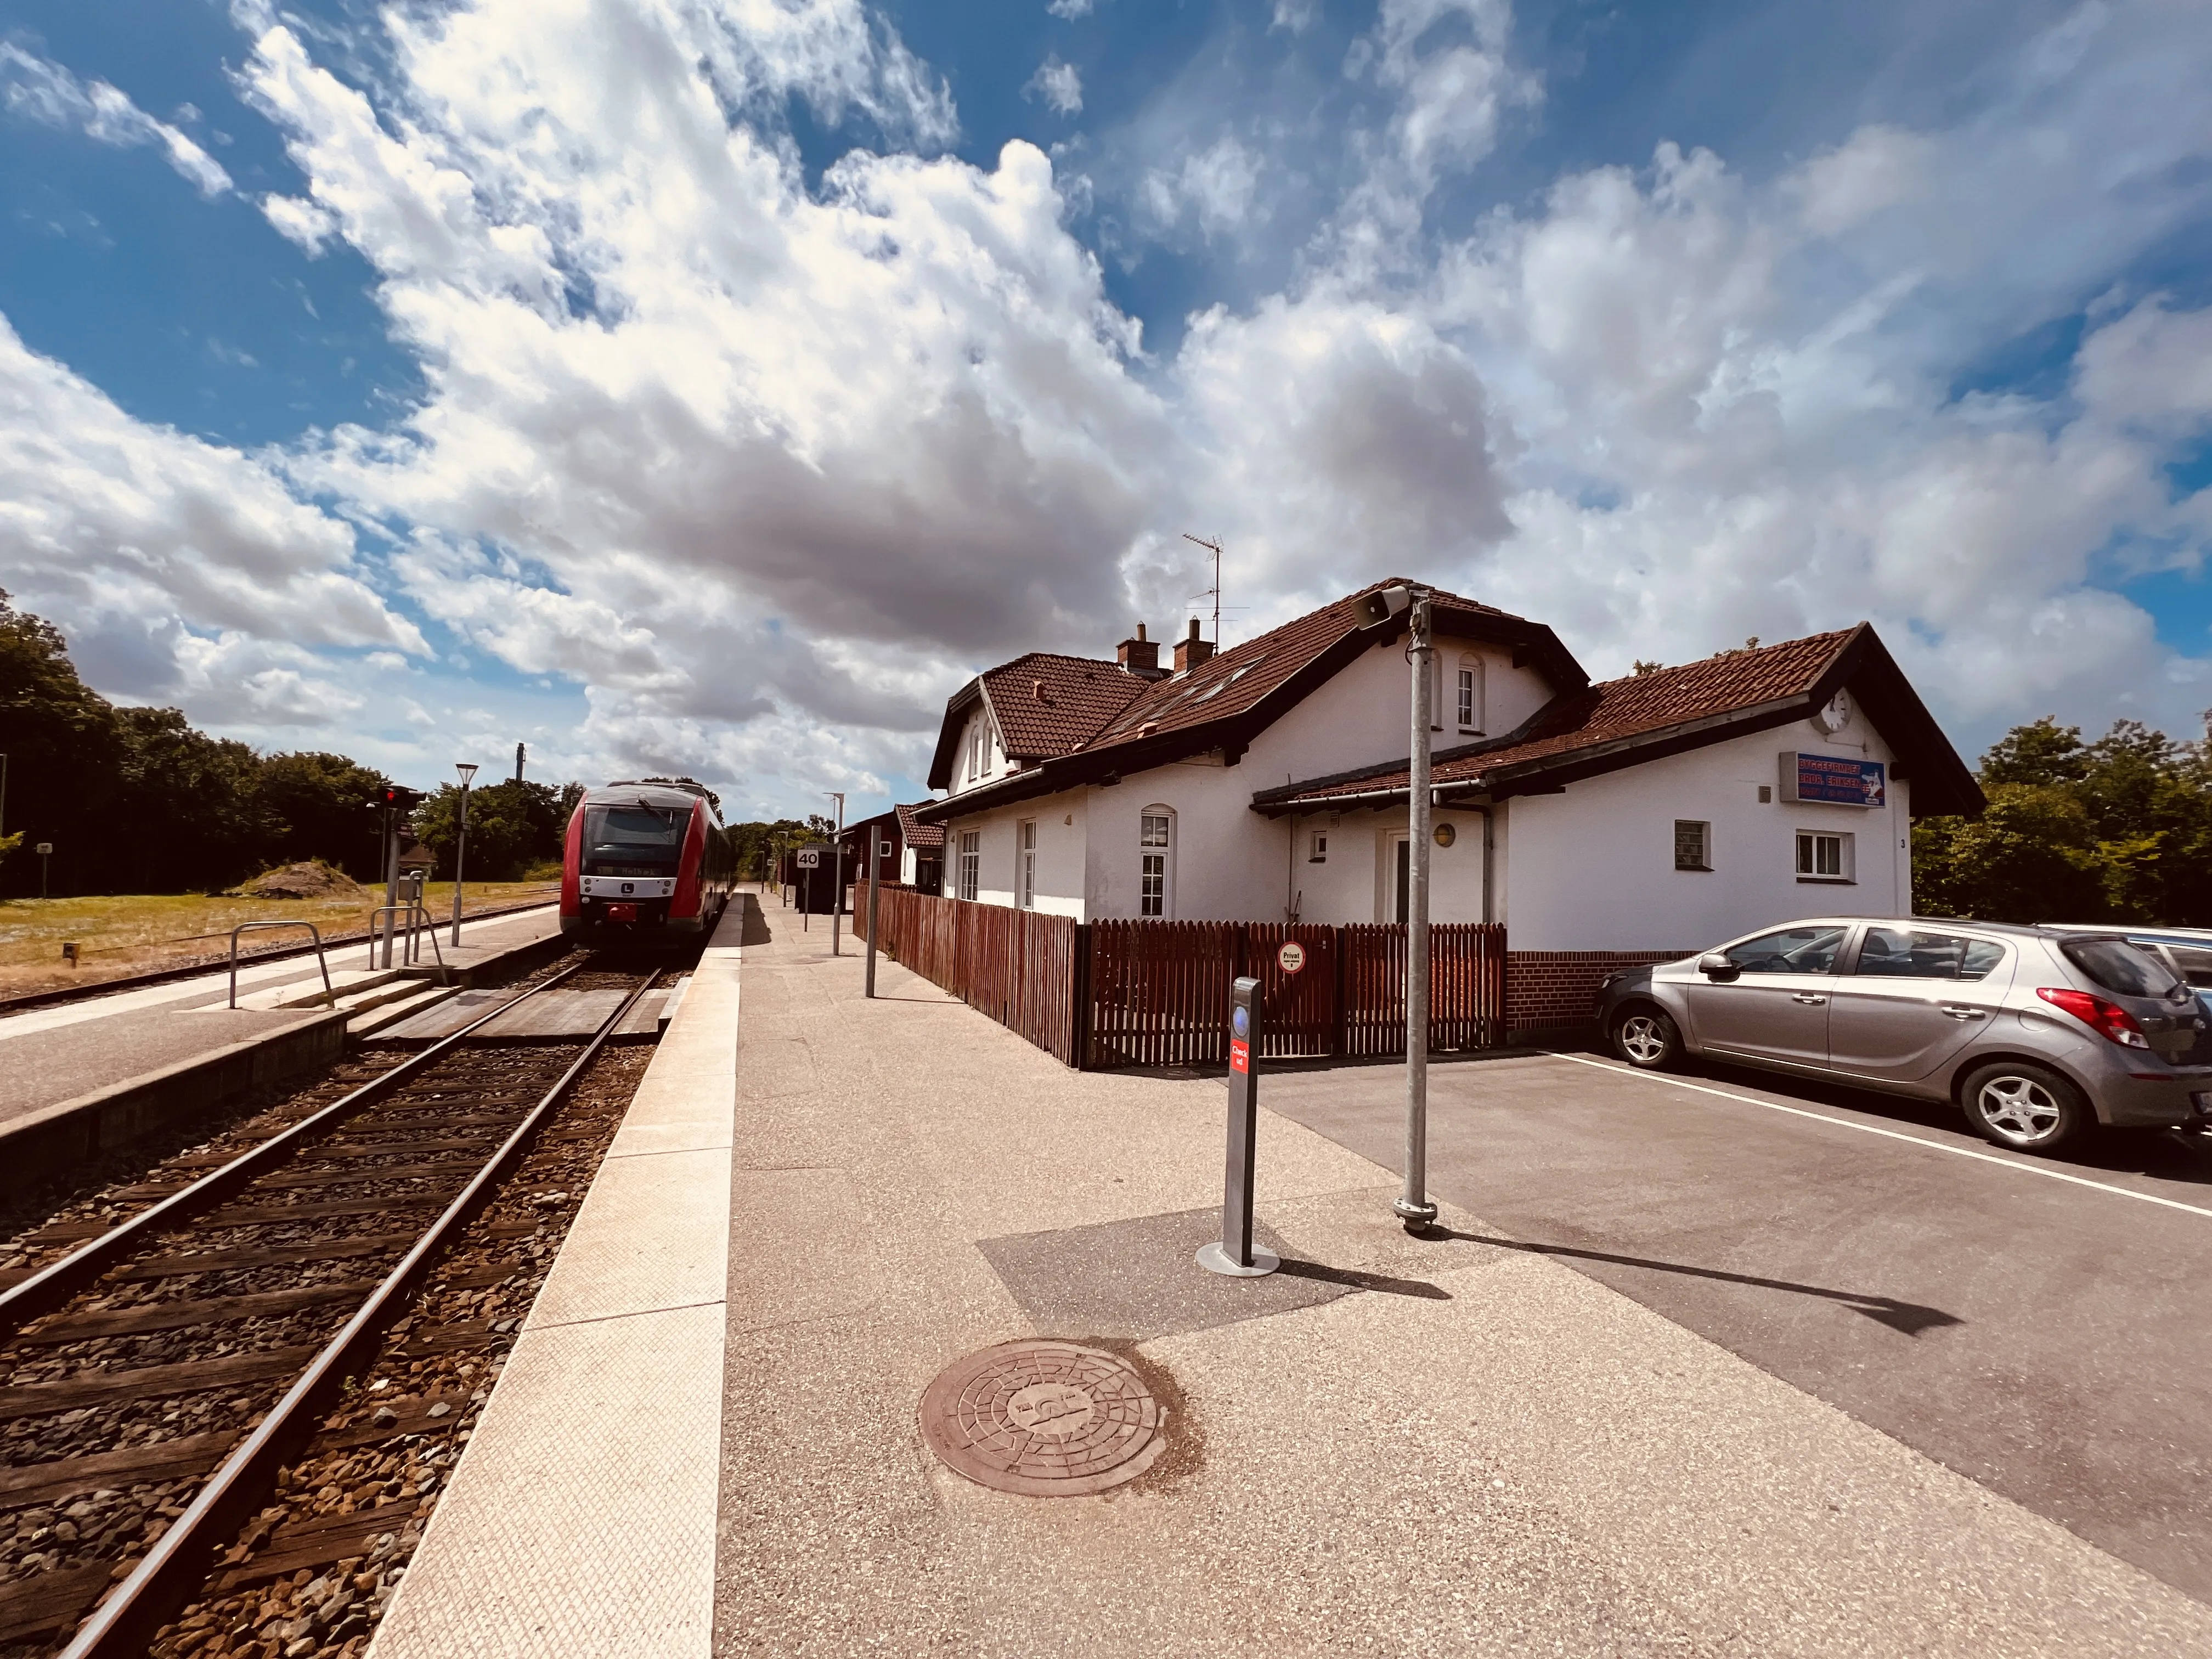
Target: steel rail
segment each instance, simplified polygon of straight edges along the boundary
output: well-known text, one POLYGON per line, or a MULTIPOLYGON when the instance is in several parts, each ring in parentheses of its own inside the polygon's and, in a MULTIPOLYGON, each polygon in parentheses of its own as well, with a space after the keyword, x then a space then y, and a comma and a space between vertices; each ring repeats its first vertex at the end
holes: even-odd
POLYGON ((44 1267, 0 1296, 0 1338, 5 1337, 85 1286, 144 1239, 227 1198, 308 1142, 432 1065, 484 1024, 584 969, 580 961, 525 991, 343 1097, 44 1267))
POLYGON ((234 1449, 134 1571, 89 1616, 58 1659, 137 1659, 162 1623, 183 1606, 209 1569, 213 1553, 292 1453, 311 1435, 321 1400, 341 1384, 366 1347, 378 1337, 387 1314, 410 1292, 417 1277, 470 1216, 662 971, 656 967, 597 1030, 584 1050, 362 1304, 341 1332, 315 1356, 283 1398, 234 1449))

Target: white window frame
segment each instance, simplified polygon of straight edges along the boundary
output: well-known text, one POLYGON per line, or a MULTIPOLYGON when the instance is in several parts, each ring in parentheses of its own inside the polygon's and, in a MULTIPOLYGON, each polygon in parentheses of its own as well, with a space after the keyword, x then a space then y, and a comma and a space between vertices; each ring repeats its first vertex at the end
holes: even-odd
POLYGON ((1323 829, 1309 831, 1309 849, 1307 861, 1312 864, 1324 864, 1328 861, 1328 832, 1323 829))
POLYGON ((977 901, 980 890, 980 854, 981 830, 960 831, 957 849, 957 897, 970 902, 977 901))
POLYGON ((973 783, 983 776, 985 731, 988 723, 980 714, 969 731, 967 770, 969 781, 973 783))
POLYGON ((1037 819, 1020 820, 1017 827, 1018 865, 1018 907, 1024 909, 1034 909, 1036 906, 1036 884, 1037 819))
POLYGON ((1855 836, 1850 832, 1799 827, 1794 834, 1794 864, 1796 878, 1802 884, 1856 884, 1855 836))
POLYGON ((1458 731, 1464 735, 1482 736, 1486 730, 1485 660, 1478 654, 1468 653, 1460 655, 1455 683, 1455 710, 1458 731))
POLYGON ((1677 819, 1674 821, 1674 868, 1680 872, 1711 872, 1715 867, 1711 821, 1677 819), (1690 828, 1696 829, 1699 861, 1689 864, 1683 861, 1683 830, 1690 828))
POLYGON ((1164 804, 1146 805, 1139 815, 1138 842, 1138 914, 1140 919, 1174 919, 1176 813, 1164 804))

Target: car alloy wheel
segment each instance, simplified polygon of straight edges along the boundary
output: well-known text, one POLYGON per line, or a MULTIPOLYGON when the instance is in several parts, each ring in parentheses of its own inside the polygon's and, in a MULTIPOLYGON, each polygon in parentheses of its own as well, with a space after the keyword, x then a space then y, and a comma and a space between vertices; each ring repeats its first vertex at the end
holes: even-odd
POLYGON ((2007 1144, 2020 1146, 2039 1146, 2057 1139, 2067 1123, 2068 1114, 2064 1107, 2039 1079, 2007 1072, 1982 1081, 1973 1101, 1977 1114, 1995 1136, 2007 1144))
POLYGON ((1672 1022, 1664 1014, 1651 1011, 1639 1011, 1628 1013, 1614 1026, 1614 1039, 1618 1052, 1632 1065, 1647 1069, 1656 1069, 1669 1064, 1677 1051, 1679 1040, 1672 1022))

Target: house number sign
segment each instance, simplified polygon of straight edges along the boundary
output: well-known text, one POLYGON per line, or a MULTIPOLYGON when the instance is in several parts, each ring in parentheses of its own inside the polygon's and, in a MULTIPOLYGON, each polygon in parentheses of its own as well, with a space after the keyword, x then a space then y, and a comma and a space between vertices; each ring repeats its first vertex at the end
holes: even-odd
POLYGON ((1304 947, 1296 941, 1286 941, 1279 948, 1278 953, 1278 965, 1284 973, 1292 975, 1298 973, 1305 964, 1306 954, 1304 947))

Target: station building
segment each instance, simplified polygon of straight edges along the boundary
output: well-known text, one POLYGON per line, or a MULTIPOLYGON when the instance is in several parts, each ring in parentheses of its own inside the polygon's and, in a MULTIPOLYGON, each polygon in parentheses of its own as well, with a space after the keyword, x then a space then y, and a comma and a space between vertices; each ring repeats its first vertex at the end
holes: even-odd
MULTIPOLYGON (((1571 1000, 1599 968, 1680 956, 1763 926, 1809 915, 1904 915, 1911 911, 1911 819, 1917 814, 1977 813, 1984 802, 1974 778, 1869 624, 1595 684, 1549 627, 1450 593, 1434 594, 1431 919, 1504 923, 1521 973, 1555 961, 1571 1000)), ((978 675, 948 702, 928 782, 945 795, 911 811, 915 824, 941 826, 946 896, 1074 916, 1352 923, 1405 919, 1409 688, 1407 617, 1364 626, 1358 602, 1370 587, 1218 653, 1193 623, 1165 665, 1141 623, 1109 661, 1035 652, 978 675)))

